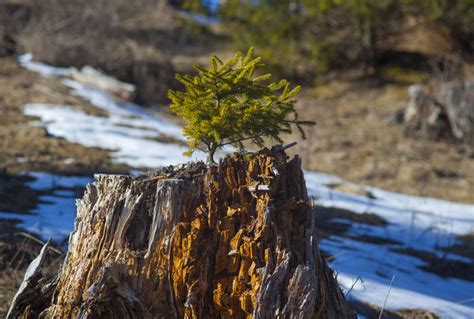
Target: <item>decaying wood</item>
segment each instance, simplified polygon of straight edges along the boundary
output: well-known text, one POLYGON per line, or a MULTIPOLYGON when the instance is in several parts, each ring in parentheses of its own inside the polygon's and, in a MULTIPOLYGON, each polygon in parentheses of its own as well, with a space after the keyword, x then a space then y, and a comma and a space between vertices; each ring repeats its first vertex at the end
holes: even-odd
POLYGON ((77 202, 78 211, 74 230, 70 237, 68 253, 53 296, 43 309, 42 316, 48 318, 305 318, 355 318, 348 306, 332 272, 328 267, 319 250, 312 209, 307 194, 299 157, 288 161, 285 153, 265 150, 249 159, 241 155, 225 158, 219 165, 207 167, 203 164, 193 164, 181 169, 166 169, 158 173, 138 177, 103 175, 96 176, 96 183, 89 184, 83 198, 77 202), (268 186, 261 192, 258 187, 252 193, 248 186, 268 186))
POLYGON ((38 307, 42 308, 42 304, 49 302, 49 300, 55 287, 55 280, 48 281, 46 278, 43 278, 42 271, 47 250, 50 246, 50 241, 48 241, 42 248, 39 254, 31 263, 27 269, 23 280, 17 292, 14 297, 6 318, 10 319, 22 317, 25 318, 32 317, 36 317, 35 309, 38 307))
POLYGON ((450 82, 442 83, 436 92, 432 93, 425 87, 421 85, 414 85, 410 86, 409 91, 411 99, 405 111, 404 119, 406 130, 409 135, 421 133, 421 135, 435 139, 446 138, 450 138, 469 145, 474 145, 474 80, 465 80, 467 81, 450 82))
POLYGON ((458 82, 445 83, 440 89, 438 98, 445 107, 452 131, 453 136, 458 140, 474 146, 474 79, 458 82))
POLYGON ((72 79, 82 83, 88 86, 92 87, 108 92, 113 95, 122 99, 127 100, 131 100, 135 96, 136 88, 133 84, 122 82, 99 71, 90 66, 85 66, 79 70, 78 69, 74 69, 68 74, 72 79))

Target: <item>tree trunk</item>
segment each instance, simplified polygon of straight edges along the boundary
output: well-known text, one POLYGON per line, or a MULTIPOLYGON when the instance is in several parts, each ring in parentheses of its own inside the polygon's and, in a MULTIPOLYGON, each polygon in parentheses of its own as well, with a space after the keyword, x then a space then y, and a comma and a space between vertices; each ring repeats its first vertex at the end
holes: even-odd
POLYGON ((264 150, 251 159, 241 156, 227 157, 217 166, 208 167, 203 164, 191 164, 181 169, 166 169, 154 174, 139 177, 104 175, 96 176, 97 181, 89 185, 83 198, 78 201, 78 211, 74 230, 70 236, 68 253, 62 270, 58 276, 56 288, 48 303, 39 306, 16 309, 17 316, 55 318, 314 318, 356 318, 347 304, 330 268, 326 264, 318 247, 313 211, 307 195, 300 159, 296 157, 289 162, 284 152, 264 150))
POLYGON ((376 21, 371 21, 369 27, 369 41, 370 59, 370 63, 373 69, 373 72, 374 76, 379 77, 380 73, 378 62, 378 47, 377 28, 375 22, 376 21))
POLYGON ((215 164, 214 156, 217 150, 218 146, 219 145, 215 142, 211 142, 208 150, 207 163, 210 164, 215 164))
POLYGON ((458 140, 469 145, 474 146, 474 77, 463 81, 443 83, 440 89, 437 97, 440 102, 445 108, 453 136, 458 140))

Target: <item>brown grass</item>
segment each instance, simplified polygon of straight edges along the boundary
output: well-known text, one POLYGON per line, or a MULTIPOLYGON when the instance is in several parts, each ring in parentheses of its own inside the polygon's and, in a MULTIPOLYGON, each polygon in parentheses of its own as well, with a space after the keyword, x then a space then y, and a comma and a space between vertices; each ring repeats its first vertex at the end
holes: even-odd
POLYGON ((179 14, 164 0, 139 0, 131 2, 126 0, 100 0, 89 2, 85 5, 81 0, 33 0, 23 2, 25 8, 32 12, 31 17, 17 35, 25 51, 32 53, 36 59, 53 65, 82 67, 88 65, 98 68, 122 80, 137 85, 136 102, 149 106, 167 103, 166 93, 169 87, 177 87, 178 83, 174 77, 175 70, 185 68, 188 72, 198 56, 208 56, 218 38, 205 28, 196 24, 179 14))
POLYGON ((99 172, 126 172, 128 168, 124 165, 113 164, 108 151, 96 148, 90 148, 58 138, 51 137, 44 128, 31 126, 27 123, 35 118, 22 115, 22 105, 29 103, 44 103, 76 105, 88 113, 96 115, 105 115, 105 113, 85 102, 81 99, 68 94, 68 90, 55 79, 51 78, 43 78, 22 68, 12 59, 5 58, 0 61, 0 167, 9 172, 32 171, 42 171, 72 175, 89 175, 99 172), (38 85, 49 88, 49 92, 57 92, 54 94, 48 94, 34 89, 38 85), (73 162, 69 161, 64 160, 73 158, 73 162))
MULTIPOLYGON (((396 311, 390 311, 384 310, 381 318, 384 319, 440 319, 440 317, 433 313, 426 310, 420 309, 404 309, 396 311)), ((350 303, 354 310, 358 313, 364 315, 368 318, 372 319, 379 318, 381 310, 380 308, 374 305, 353 300, 350 303)))
POLYGON ((397 81, 379 81, 362 78, 356 75, 345 74, 328 81, 312 91, 308 90, 302 94, 297 106, 301 118, 316 121, 318 125, 307 130, 308 140, 302 141, 295 135, 285 138, 289 141, 296 140, 300 143, 289 151, 301 155, 305 169, 316 170, 336 175, 354 182, 378 187, 397 192, 469 203, 474 203, 472 194, 474 187, 474 149, 449 142, 405 137, 403 126, 393 121, 396 113, 404 109, 408 102, 407 88, 409 83, 397 81))
MULTIPOLYGON (((0 313, 0 317, 4 318, 8 310, 10 304, 22 280, 27 267, 32 260, 36 257, 42 247, 41 241, 30 234, 25 235, 20 229, 16 227, 15 222, 8 220, 0 220, 0 313)), ((42 270, 46 275, 56 273, 64 258, 64 254, 59 254, 57 248, 53 250, 49 250, 46 259, 46 267, 42 270)))

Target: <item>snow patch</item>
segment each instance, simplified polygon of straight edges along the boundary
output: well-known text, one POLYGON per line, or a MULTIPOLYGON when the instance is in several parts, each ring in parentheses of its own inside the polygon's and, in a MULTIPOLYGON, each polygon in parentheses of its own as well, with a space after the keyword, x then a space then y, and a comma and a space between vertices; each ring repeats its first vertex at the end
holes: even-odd
POLYGON ((65 68, 55 67, 39 62, 33 61, 33 56, 29 53, 25 53, 27 54, 20 55, 18 58, 19 63, 24 67, 29 70, 39 73, 44 76, 48 77, 53 76, 66 76, 71 72, 72 68, 65 68))
MULTIPOLYGON (((157 141, 150 139, 158 135, 156 131, 137 126, 146 121, 131 118, 129 122, 122 115, 112 114, 108 117, 101 117, 89 115, 71 106, 40 104, 29 104, 24 107, 24 114, 40 117, 49 133, 55 136, 62 137, 70 141, 90 147, 99 147, 105 149, 113 150, 113 157, 118 162, 127 164, 133 167, 147 167, 152 168, 189 162, 189 158, 184 156, 185 147, 157 141), (123 126, 126 122, 128 126, 123 126), (133 128, 133 124, 138 125, 133 128)), ((205 158, 203 153, 196 152, 192 160, 201 160, 205 158)))
POLYGON ((75 198, 79 196, 75 189, 80 189, 93 180, 87 177, 72 177, 60 176, 44 173, 28 173, 36 179, 27 185, 36 190, 41 190, 50 193, 39 197, 40 204, 29 214, 20 214, 4 212, 0 212, 0 218, 21 220, 19 226, 30 232, 40 235, 44 239, 52 238, 56 242, 60 242, 67 238, 73 227, 76 214, 75 198))
POLYGON ((345 291, 349 291, 358 277, 362 278, 353 287, 350 294, 351 298, 382 306, 386 296, 392 276, 396 277, 387 302, 386 309, 421 308, 433 311, 444 318, 474 318, 474 287, 472 282, 451 278, 444 278, 419 268, 426 263, 415 257, 392 251, 393 248, 404 249, 414 249, 435 254, 440 260, 444 258, 473 264, 473 259, 442 251, 438 248, 450 246, 456 242, 456 236, 474 231, 474 205, 461 204, 430 198, 405 195, 370 187, 353 184, 337 177, 319 173, 305 171, 305 177, 309 195, 314 196, 318 205, 343 209, 357 214, 372 213, 384 218, 389 224, 383 227, 351 222, 348 234, 354 238, 332 236, 321 241, 320 247, 335 257, 330 263, 332 268, 338 273, 337 278, 345 291), (344 184, 370 192, 372 198, 342 192, 329 187, 335 184, 344 184), (376 244, 357 241, 359 236, 387 239, 394 242, 390 244, 376 244))

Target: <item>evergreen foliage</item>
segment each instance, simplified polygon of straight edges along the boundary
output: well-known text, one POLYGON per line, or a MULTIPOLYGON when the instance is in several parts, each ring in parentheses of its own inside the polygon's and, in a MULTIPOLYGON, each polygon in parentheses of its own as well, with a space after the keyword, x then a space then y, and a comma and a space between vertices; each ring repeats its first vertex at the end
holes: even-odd
POLYGON ((403 0, 408 6, 418 13, 426 16, 431 20, 440 23, 445 26, 450 33, 450 36, 457 40, 460 46, 466 54, 466 58, 472 62, 474 59, 474 0, 403 0))
POLYGON ((209 70, 194 65, 198 75, 177 74, 176 78, 184 85, 185 91, 169 90, 168 95, 171 101, 171 110, 186 120, 187 124, 184 128, 184 134, 188 139, 189 150, 184 154, 191 155, 194 150, 199 150, 209 153, 208 162, 214 162, 213 158, 216 150, 226 145, 232 145, 244 149, 243 141, 249 141, 259 146, 263 146, 265 137, 281 142, 280 133, 291 133, 294 126, 300 131, 302 137, 306 138, 302 126, 315 124, 309 121, 300 121, 294 107, 294 98, 301 87, 290 88, 290 84, 285 80, 267 83, 271 74, 259 75, 255 74, 264 67, 260 57, 255 57, 253 47, 243 56, 239 51, 227 61, 223 61, 215 55, 211 56, 209 70))
POLYGON ((243 47, 255 46, 265 59, 269 61, 276 71, 292 78, 311 83, 316 75, 329 69, 343 67, 360 62, 367 66, 376 67, 376 62, 378 51, 378 40, 386 37, 388 33, 387 21, 392 22, 396 21, 400 12, 399 0, 276 0, 271 1, 237 0, 231 0, 225 2, 220 8, 220 14, 223 20, 235 30, 232 34, 237 44, 243 47))
POLYGON ((310 84, 315 80, 315 76, 331 69, 347 68, 362 65, 366 71, 376 72, 380 69, 379 61, 385 50, 402 33, 406 31, 406 17, 412 17, 421 21, 433 21, 446 27, 453 39, 472 60, 474 44, 474 0, 299 0, 225 0, 218 9, 221 19, 233 30, 231 34, 240 49, 254 46, 273 70, 283 76, 310 84))
POLYGON ((231 34, 239 48, 247 48, 253 45, 268 64, 272 71, 281 76, 287 76, 301 83, 307 80, 311 81, 315 74, 325 68, 320 52, 325 44, 321 41, 317 42, 313 32, 314 26, 319 25, 319 19, 311 7, 306 7, 302 10, 303 3, 291 3, 287 1, 278 1, 230 0, 223 3, 219 9, 220 17, 235 31, 231 34))
POLYGON ((174 6, 184 10, 199 14, 208 15, 212 14, 218 4, 218 0, 168 0, 169 3, 174 6))

